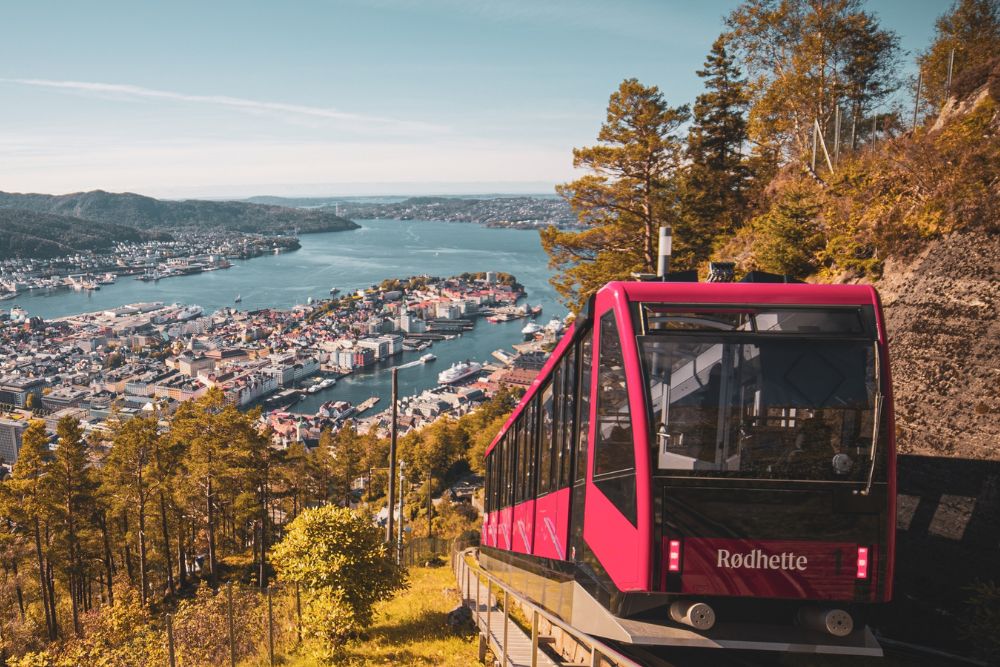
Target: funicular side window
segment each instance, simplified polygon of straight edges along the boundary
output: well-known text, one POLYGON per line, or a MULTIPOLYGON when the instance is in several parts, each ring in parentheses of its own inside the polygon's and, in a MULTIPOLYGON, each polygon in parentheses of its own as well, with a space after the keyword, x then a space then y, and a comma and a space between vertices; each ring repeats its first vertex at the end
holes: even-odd
POLYGON ((517 439, 517 492, 515 502, 522 502, 526 496, 528 473, 526 465, 527 461, 526 422, 523 422, 519 425, 517 439))
POLYGON ((538 494, 542 495, 551 491, 551 470, 553 458, 552 453, 552 440, 551 436, 552 426, 552 409, 553 401, 551 384, 542 391, 540 408, 541 424, 541 436, 539 446, 540 455, 539 476, 539 487, 538 494))
POLYGON ((525 451, 522 459, 524 463, 524 500, 533 499, 536 493, 537 463, 537 399, 533 399, 529 407, 527 419, 523 436, 523 444, 525 451))
POLYGON ((572 481, 571 458, 573 443, 573 426, 576 401, 575 393, 576 389, 576 354, 577 346, 572 346, 567 352, 562 361, 561 422, 562 432, 560 456, 559 488, 569 487, 572 481))
POLYGON ((516 428, 517 424, 515 424, 515 428, 510 431, 505 442, 505 464, 507 468, 504 502, 504 507, 511 507, 514 503, 514 496, 516 473, 515 467, 516 437, 516 428))
POLYGON ((553 378, 553 402, 552 435, 553 466, 550 472, 550 487, 553 491, 558 489, 562 462, 562 446, 561 411, 563 399, 562 395, 563 389, 562 383, 563 379, 561 363, 554 369, 553 378))
POLYGON ((592 340, 589 330, 584 336, 579 346, 579 351, 581 380, 578 393, 579 397, 579 424, 576 430, 577 436, 576 468, 575 477, 576 483, 583 483, 586 477, 589 437, 591 386, 591 370, 592 340))
POLYGON ((484 496, 485 509, 487 514, 492 511, 491 495, 493 486, 492 463, 492 456, 488 456, 485 461, 485 487, 488 491, 484 496))
POLYGON ((601 317, 599 364, 598 369, 597 424, 595 437, 594 474, 595 484, 635 526, 636 520, 636 504, 634 442, 622 346, 613 310, 601 317))

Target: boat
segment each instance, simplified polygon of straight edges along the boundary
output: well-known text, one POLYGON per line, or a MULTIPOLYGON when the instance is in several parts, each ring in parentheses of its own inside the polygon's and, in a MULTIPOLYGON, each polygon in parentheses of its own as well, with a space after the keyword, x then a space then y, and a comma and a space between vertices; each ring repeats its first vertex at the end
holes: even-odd
POLYGON ((18 293, 11 291, 13 292, 0 293, 0 301, 4 300, 8 300, 16 297, 18 293))
POLYGON ((316 383, 309 387, 306 391, 311 394, 314 394, 318 392, 326 389, 336 384, 336 378, 326 378, 316 383))
POLYGON ((530 314, 532 318, 536 317, 542 313, 542 306, 543 305, 539 304, 530 308, 530 314))
POLYGON ((449 384, 456 383, 478 373, 483 369, 482 364, 472 361, 467 361, 454 364, 448 369, 440 373, 438 377, 438 382, 442 384, 449 384))
POLYGON ((202 307, 197 305, 186 306, 179 312, 176 319, 179 321, 184 321, 200 317, 204 311, 202 307))
POLYGON ((553 318, 545 327, 545 330, 555 334, 561 333, 564 329, 564 325, 562 321, 557 318, 553 318))
POLYGON ((332 296, 336 296, 340 292, 339 288, 335 287, 334 287, 329 290, 329 294, 332 296))
POLYGON ((104 275, 98 278, 97 283, 105 285, 110 284, 114 284, 118 275, 111 273, 105 273, 104 275))
POLYGON ((242 299, 241 295, 239 294, 237 294, 234 301, 236 303, 241 303, 242 299))
POLYGON ((542 326, 534 322, 529 322, 522 328, 521 333, 526 337, 530 337, 535 335, 543 330, 542 326))
POLYGON ((428 353, 421 356, 420 359, 421 362, 426 363, 434 361, 438 358, 433 353, 428 353))

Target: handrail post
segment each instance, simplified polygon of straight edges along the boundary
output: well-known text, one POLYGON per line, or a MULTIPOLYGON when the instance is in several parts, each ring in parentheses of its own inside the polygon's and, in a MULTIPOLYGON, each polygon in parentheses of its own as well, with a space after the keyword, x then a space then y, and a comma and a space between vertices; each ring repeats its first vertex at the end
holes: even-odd
POLYGON ((475 605, 475 616, 477 629, 481 627, 480 610, 480 589, 481 581, 479 577, 479 573, 477 571, 476 576, 475 605))
POLYGON ((533 609, 532 614, 531 641, 532 648, 531 649, 531 667, 537 667, 538 665, 539 624, 539 614, 537 609, 533 609))
POLYGON ((508 637, 509 615, 509 599, 508 590, 504 587, 503 592, 504 620, 503 635, 502 657, 501 666, 506 667, 508 654, 508 637))
POLYGON ((590 667, 600 667, 601 659, 601 654, 596 646, 591 646, 591 654, 590 667))
POLYGON ((489 640, 492 633, 491 619, 492 611, 492 578, 487 574, 488 591, 487 589, 487 618, 486 623, 487 641, 487 645, 489 645, 489 640))

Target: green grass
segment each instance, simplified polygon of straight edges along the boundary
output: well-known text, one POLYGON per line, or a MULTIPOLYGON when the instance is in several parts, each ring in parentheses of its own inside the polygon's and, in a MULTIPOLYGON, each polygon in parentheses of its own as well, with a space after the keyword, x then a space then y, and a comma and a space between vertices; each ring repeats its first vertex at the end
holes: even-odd
POLYGON ((356 667, 374 665, 422 665, 448 667, 463 667, 480 664, 477 658, 478 640, 474 637, 457 637, 450 632, 446 623, 447 613, 459 605, 459 597, 453 573, 448 566, 434 568, 410 567, 409 588, 378 606, 375 621, 364 639, 354 639, 345 644, 330 662, 325 663, 308 656, 308 645, 295 654, 282 656, 278 663, 290 667, 316 667, 329 664, 356 667))

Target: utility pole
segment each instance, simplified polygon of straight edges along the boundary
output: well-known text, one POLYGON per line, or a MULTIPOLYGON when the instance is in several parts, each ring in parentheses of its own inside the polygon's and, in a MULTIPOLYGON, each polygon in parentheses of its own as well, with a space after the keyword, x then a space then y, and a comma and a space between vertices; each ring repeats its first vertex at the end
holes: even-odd
POLYGON ((946 92, 945 103, 950 97, 955 52, 955 49, 953 47, 950 51, 947 72, 946 92))
POLYGON ((395 494, 396 490, 395 482, 397 447, 397 409, 398 387, 398 369, 394 366, 391 377, 391 415, 390 438, 390 456, 388 482, 388 501, 387 505, 388 511, 386 537, 386 543, 391 547, 393 540, 395 494))
POLYGON ((918 117, 919 100, 922 84, 922 70, 918 72, 918 78, 916 88, 912 125, 912 130, 915 131, 918 117))
POLYGON ((835 108, 835 123, 834 146, 834 164, 839 166, 840 139, 841 129, 841 111, 838 103, 835 108))

